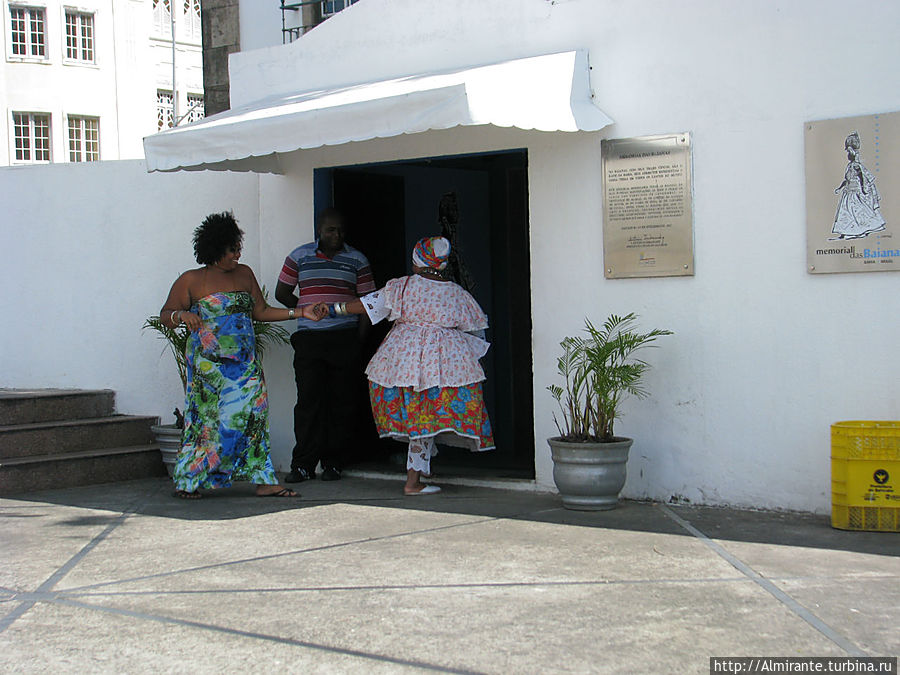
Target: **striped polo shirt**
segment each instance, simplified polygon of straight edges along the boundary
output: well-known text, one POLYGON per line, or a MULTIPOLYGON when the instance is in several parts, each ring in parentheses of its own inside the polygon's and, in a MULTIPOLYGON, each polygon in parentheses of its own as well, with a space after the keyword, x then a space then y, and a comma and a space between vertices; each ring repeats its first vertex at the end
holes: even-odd
MULTIPOLYGON (((368 260, 360 251, 346 244, 332 259, 319 252, 317 241, 295 248, 286 258, 278 281, 299 289, 299 300, 298 307, 322 302, 329 303, 348 301, 376 290, 374 280, 368 260)), ((355 327, 359 320, 355 314, 347 317, 326 318, 316 322, 301 317, 297 319, 297 330, 330 330, 355 327)))

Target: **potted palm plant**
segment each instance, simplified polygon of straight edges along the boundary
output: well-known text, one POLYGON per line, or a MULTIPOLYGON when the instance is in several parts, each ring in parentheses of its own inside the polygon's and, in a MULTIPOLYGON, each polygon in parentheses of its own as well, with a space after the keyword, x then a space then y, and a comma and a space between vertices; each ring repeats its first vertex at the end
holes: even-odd
MULTIPOLYGON (((187 386, 187 367, 186 350, 190 333, 184 324, 172 329, 163 324, 158 315, 154 315, 147 318, 142 328, 154 330, 165 343, 174 357, 184 391, 187 386)), ((175 424, 154 425, 151 429, 160 448, 163 462, 170 476, 172 475, 177 456, 182 444, 182 432, 184 425, 184 416, 179 407, 174 408, 175 424)), ((290 335, 284 327, 274 323, 253 321, 255 336, 257 358, 262 359, 268 347, 274 344, 290 344, 290 335)), ((267 290, 263 287, 263 295, 267 300, 267 290)))
POLYGON ((641 379, 650 365, 634 356, 638 350, 650 346, 661 336, 670 335, 672 331, 657 329, 642 334, 634 329, 637 317, 632 313, 622 317, 611 314, 600 329, 586 319, 585 335, 565 338, 560 342, 563 352, 557 361, 558 373, 565 379, 565 387, 551 385, 547 388, 559 405, 561 416, 553 415, 560 436, 548 439, 554 463, 553 477, 565 507, 577 510, 605 510, 615 508, 626 479, 626 464, 633 439, 614 436, 614 423, 620 414, 620 404, 629 395, 644 399, 649 394, 642 386, 641 379))

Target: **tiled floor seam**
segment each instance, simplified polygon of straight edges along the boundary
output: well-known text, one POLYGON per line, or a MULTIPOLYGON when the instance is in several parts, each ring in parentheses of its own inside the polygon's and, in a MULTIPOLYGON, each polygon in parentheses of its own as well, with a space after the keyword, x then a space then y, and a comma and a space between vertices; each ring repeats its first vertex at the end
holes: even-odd
MULTIPOLYGON (((135 617, 154 621, 179 624, 209 630, 230 632, 264 640, 270 640, 305 648, 344 652, 341 648, 326 646, 278 636, 253 633, 180 619, 97 606, 75 600, 73 595, 91 596, 87 589, 113 584, 126 583, 132 579, 54 591, 54 587, 119 526, 131 516, 140 513, 143 508, 161 489, 157 488, 149 491, 134 500, 131 507, 123 510, 80 550, 54 572, 32 593, 17 594, 21 601, 16 604, 16 596, 10 598, 15 607, 0 620, 0 634, 39 602, 56 603, 98 611, 129 613, 135 617)), ((868 656, 865 652, 776 585, 775 578, 764 577, 749 565, 665 505, 657 505, 669 518, 741 573, 741 577, 723 579, 661 580, 639 580, 646 583, 690 581, 704 583, 720 581, 751 581, 771 595, 790 611, 847 653, 854 656, 868 656)), ((434 532, 449 528, 517 518, 525 514, 511 514, 432 528, 398 533, 384 537, 378 537, 262 557, 257 559, 290 555, 328 548, 357 545, 379 540, 434 532)), ((412 662, 374 654, 346 652, 348 655, 389 662, 443 672, 473 672, 447 668, 433 664, 412 662)), ((530 585, 561 583, 568 584, 588 584, 629 583, 620 581, 597 580, 582 582, 536 582, 530 585)), ((258 558, 230 561, 195 569, 252 562, 258 558)), ((541 513, 558 509, 544 509, 530 514, 541 513)), ((192 571, 192 569, 166 573, 175 574, 192 571)), ((335 590, 328 588, 300 590, 335 590)), ((119 509, 109 509, 115 514, 119 509)), ((270 589, 284 591, 293 589, 270 589)), ((329 503, 334 500, 320 500, 329 503)), ((148 578, 166 575, 152 575, 148 578)))
POLYGON ((660 504, 659 508, 669 517, 683 528, 701 541, 714 552, 774 597, 792 612, 842 649, 850 656, 865 657, 870 655, 861 649, 847 638, 839 633, 819 617, 777 586, 709 537, 690 523, 676 514, 665 505, 660 504))
POLYGON ((453 524, 408 531, 377 537, 370 537, 309 548, 265 555, 236 560, 230 560, 212 564, 130 578, 104 582, 64 589, 69 592, 82 591, 121 584, 160 578, 187 573, 215 569, 235 565, 251 563, 309 553, 314 553, 341 548, 417 535, 428 534, 458 527, 465 527, 500 520, 496 517, 487 517, 478 520, 454 523, 453 524))
MULTIPOLYGON (((33 593, 37 596, 49 593, 58 582, 67 574, 89 553, 100 543, 105 539, 129 517, 137 513, 140 508, 159 491, 158 486, 133 501, 130 505, 121 511, 118 516, 67 561, 50 575, 33 593)), ((22 602, 0 619, 0 635, 26 613, 36 604, 37 599, 30 599, 22 602)))
POLYGON ((253 632, 189 620, 144 613, 126 609, 100 606, 65 598, 57 598, 54 603, 77 608, 105 612, 138 619, 224 633, 236 636, 268 641, 291 646, 324 651, 331 653, 405 666, 424 670, 463 675, 483 675, 478 671, 455 668, 426 662, 409 660, 355 650, 321 644, 274 635, 253 632))
POLYGON ((52 600, 58 597, 81 598, 93 598, 150 595, 218 595, 241 594, 294 593, 326 593, 384 591, 469 590, 517 588, 653 585, 688 585, 712 583, 745 583, 749 580, 744 575, 733 577, 699 578, 629 579, 565 580, 548 580, 521 582, 496 582, 441 584, 373 585, 344 586, 251 588, 196 590, 192 589, 169 590, 103 591, 95 592, 69 589, 39 594, 19 594, 24 598, 31 598, 52 600))

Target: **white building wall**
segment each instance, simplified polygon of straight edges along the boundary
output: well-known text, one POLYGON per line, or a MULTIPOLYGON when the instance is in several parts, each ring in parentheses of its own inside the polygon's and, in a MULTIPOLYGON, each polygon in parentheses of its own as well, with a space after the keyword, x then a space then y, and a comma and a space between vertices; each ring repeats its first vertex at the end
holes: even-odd
POLYGON ((27 6, 45 8, 46 59, 13 56, 10 41, 10 14, 8 1, 3 3, 4 31, 4 59, 5 83, 3 103, 4 110, 2 164, 13 164, 13 111, 51 114, 51 149, 53 161, 68 161, 66 116, 70 114, 99 117, 101 121, 101 157, 118 149, 118 131, 116 109, 116 74, 113 55, 113 14, 110 0, 86 0, 78 10, 94 13, 94 32, 95 64, 65 61, 65 8, 60 2, 22 3, 27 6))
MULTIPOLYGON (((188 96, 203 96, 202 43, 199 27, 194 18, 185 13, 183 0, 173 1, 175 37, 174 50, 170 26, 165 26, 163 31, 156 30, 155 23, 149 33, 149 62, 153 64, 153 76, 156 89, 173 91, 173 71, 172 67, 173 55, 175 60, 174 87, 177 101, 176 120, 183 119, 189 112, 188 96)), ((155 126, 143 135, 157 131, 155 126)), ((143 156, 142 147, 137 156, 143 156)))
MULTIPOLYGON (((3 0, 3 60, 0 64, 0 104, 4 117, 0 130, 0 165, 15 165, 12 111, 51 114, 52 162, 69 162, 66 115, 82 115, 100 118, 100 156, 101 160, 143 158, 142 137, 156 132, 156 89, 172 89, 172 40, 152 36, 152 0, 80 0, 76 3, 54 0, 31 1, 13 4, 46 9, 47 59, 17 58, 11 54, 9 1, 3 0), (66 42, 65 19, 66 7, 94 14, 95 63, 72 62, 64 59, 66 42)), ((182 2, 173 2, 176 22, 176 73, 180 112, 187 112, 187 94, 203 94, 201 40, 199 32, 188 32, 182 2)))
MULTIPOLYGON (((242 51, 251 51, 270 46, 279 46, 283 44, 282 31, 282 14, 278 2, 241 2, 239 8, 240 46, 242 51)), ((299 12, 287 11, 285 25, 290 26, 299 25, 299 12)))
MULTIPOLYGON (((647 382, 653 398, 628 404, 616 431, 635 438, 625 496, 822 511, 829 507, 829 424, 840 419, 898 419, 900 410, 895 331, 899 301, 896 273, 809 276, 805 270, 803 121, 900 110, 900 90, 893 86, 900 48, 884 26, 899 25, 900 5, 870 0, 849 8, 832 0, 744 3, 737 0, 623 3, 612 0, 497 0, 489 13, 481 0, 363 0, 292 45, 232 56, 232 101, 425 70, 448 68, 576 47, 590 48, 597 102, 617 123, 602 133, 552 134, 493 128, 460 128, 296 153, 286 158, 284 176, 209 173, 145 174, 141 162, 0 169, 0 273, 7 292, 0 303, 0 386, 111 387, 119 392, 119 410, 165 415, 180 399, 178 376, 161 342, 139 331, 144 318, 158 310, 175 276, 192 265, 190 231, 208 212, 233 208, 248 236, 245 259, 271 289, 285 253, 312 237, 314 168, 525 147, 529 156, 536 464, 538 485, 552 487, 547 437, 554 434, 549 393, 558 340, 581 329, 585 317, 600 320, 611 312, 637 311, 644 326, 675 330, 648 356, 654 365, 647 382), (695 277, 606 281, 602 274, 599 138, 613 138, 690 130, 694 139, 695 277)), ((283 347, 266 358, 275 466, 286 469, 293 444, 290 413, 294 400, 290 350, 283 347)))
MULTIPOLYGON (((654 365, 647 382, 652 399, 627 404, 616 432, 635 438, 625 496, 826 512, 830 502, 829 424, 844 419, 897 419, 900 415, 895 329, 900 300, 895 273, 810 276, 805 269, 803 121, 900 110, 900 90, 895 85, 900 45, 885 27, 900 25, 900 4, 866 0, 850 7, 836 0, 647 2, 624 3, 613 0, 499 0, 486 5, 480 0, 363 0, 291 45, 235 54, 231 61, 232 105, 271 95, 495 61, 579 47, 590 49, 596 103, 617 122, 599 134, 543 134, 491 128, 446 130, 299 153, 286 161, 287 175, 260 179, 261 275, 271 284, 286 251, 312 234, 312 170, 318 167, 518 147, 528 148, 531 232, 536 462, 538 484, 551 487, 551 463, 545 439, 555 433, 547 384, 556 381, 554 360, 560 338, 581 330, 585 316, 598 321, 610 313, 638 312, 642 326, 675 330, 648 356, 654 365), (600 139, 685 131, 694 135, 695 277, 606 281, 602 272, 600 139)), ((289 445, 289 407, 294 401, 287 353, 274 372, 269 367, 275 445, 289 445)), ((261 34, 244 12, 241 34, 261 34)))
POLYGON ((245 234, 243 261, 255 269, 259 269, 258 182, 257 175, 224 173, 147 174, 143 161, 0 168, 0 241, 0 279, 6 291, 0 297, 0 387, 110 388, 116 391, 118 412, 160 416, 168 424, 174 406, 183 407, 183 393, 173 358, 152 332, 141 333, 146 317, 158 313, 174 280, 185 270, 196 267, 191 241, 192 231, 210 212, 232 210, 245 234))
POLYGON ((119 129, 119 143, 116 154, 101 154, 101 159, 122 159, 143 158, 143 137, 156 131, 156 94, 152 81, 155 65, 149 53, 150 45, 151 17, 149 0, 130 0, 124 3, 114 0, 112 7, 115 15, 115 54, 117 105, 117 125, 119 129))

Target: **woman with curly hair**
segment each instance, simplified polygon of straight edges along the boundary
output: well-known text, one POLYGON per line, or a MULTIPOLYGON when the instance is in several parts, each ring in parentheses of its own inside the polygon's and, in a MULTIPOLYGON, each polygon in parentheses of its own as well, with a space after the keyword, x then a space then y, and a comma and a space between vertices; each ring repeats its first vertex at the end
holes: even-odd
MULTIPOLYGON (((267 305, 252 269, 239 263, 243 236, 231 212, 210 214, 193 233, 195 258, 202 267, 184 272, 175 282, 160 313, 161 321, 171 329, 184 323, 191 332, 186 352, 187 374, 185 417, 182 445, 173 474, 177 498, 194 499, 201 497, 199 489, 228 487, 234 479, 255 482, 257 496, 297 497, 297 493, 278 484, 269 453, 268 399, 260 361, 256 357, 253 321, 283 321, 295 318, 295 310, 274 308, 267 305)), ((323 307, 309 306, 302 309, 304 318, 316 320, 328 311, 323 307)))

